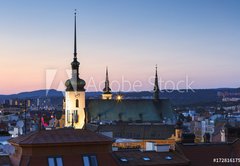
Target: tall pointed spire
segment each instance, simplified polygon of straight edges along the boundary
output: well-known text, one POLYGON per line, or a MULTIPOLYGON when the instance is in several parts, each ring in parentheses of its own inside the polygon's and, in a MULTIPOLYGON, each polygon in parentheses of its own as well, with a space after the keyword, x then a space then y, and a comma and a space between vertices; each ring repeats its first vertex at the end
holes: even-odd
POLYGON ((76 10, 75 8, 74 17, 74 59, 77 59, 77 43, 76 34, 77 36, 76 31, 76 10))
POLYGON ((103 90, 104 93, 107 94, 111 94, 111 90, 109 86, 109 82, 108 73, 108 67, 106 67, 106 75, 105 82, 105 86, 103 90))
POLYGON ((160 92, 158 83, 158 79, 157 68, 157 64, 156 66, 155 79, 154 87, 153 91, 154 89, 153 99, 157 99, 155 100, 159 99, 159 92, 160 92))
POLYGON ((67 91, 85 91, 84 87, 86 83, 85 82, 85 81, 79 78, 79 68, 80 64, 77 59, 77 42, 76 25, 76 10, 75 8, 74 17, 74 52, 74 56, 73 60, 71 64, 72 68, 72 78, 70 79, 65 82, 66 90, 67 91))
POLYGON ((112 95, 109 81, 108 72, 108 67, 106 67, 106 75, 105 82, 105 86, 103 90, 102 99, 112 99, 112 95))
POLYGON ((72 77, 74 78, 78 78, 79 76, 79 66, 80 64, 77 59, 77 41, 76 26, 76 10, 75 8, 74 17, 74 54, 73 52, 74 56, 72 64, 71 62, 72 68, 72 77))

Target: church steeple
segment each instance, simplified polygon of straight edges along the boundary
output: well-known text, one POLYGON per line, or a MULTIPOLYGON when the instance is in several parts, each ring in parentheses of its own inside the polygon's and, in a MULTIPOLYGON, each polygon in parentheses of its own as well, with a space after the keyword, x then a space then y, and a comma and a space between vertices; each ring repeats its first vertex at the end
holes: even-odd
POLYGON ((72 78, 66 81, 65 86, 66 84, 66 91, 83 91, 85 90, 84 87, 86 83, 85 82, 85 81, 79 78, 79 66, 80 64, 77 59, 77 41, 76 24, 76 11, 75 9, 74 16, 74 53, 73 53, 74 55, 73 60, 71 64, 72 70, 72 78))
POLYGON ((157 64, 156 66, 155 79, 154 86, 154 90, 153 88, 154 94, 153 95, 153 99, 158 100, 159 98, 159 92, 160 92, 158 83, 158 79, 157 68, 157 64))
POLYGON ((109 81, 108 74, 108 67, 106 67, 106 75, 105 82, 105 86, 103 90, 102 99, 112 99, 112 95, 109 81))
POLYGON ((75 9, 74 16, 74 41, 73 60, 71 64, 72 70, 72 77, 65 82, 66 89, 65 94, 65 122, 64 126, 67 127, 72 127, 76 129, 83 129, 86 121, 85 122, 86 117, 85 112, 85 91, 84 87, 86 83, 85 82, 84 80, 79 77, 79 66, 80 64, 77 59, 77 35, 76 30, 77 32, 76 21, 76 11, 75 9))
POLYGON ((108 67, 106 67, 106 75, 105 82, 105 86, 103 90, 104 93, 111 93, 111 88, 110 90, 109 84, 108 71, 108 67))

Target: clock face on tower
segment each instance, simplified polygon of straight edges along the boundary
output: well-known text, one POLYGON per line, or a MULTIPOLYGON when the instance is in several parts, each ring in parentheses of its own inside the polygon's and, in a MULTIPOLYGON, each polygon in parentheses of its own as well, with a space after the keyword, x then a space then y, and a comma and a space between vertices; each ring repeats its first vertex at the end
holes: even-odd
POLYGON ((75 97, 79 97, 80 95, 80 93, 76 93, 75 96, 75 97))

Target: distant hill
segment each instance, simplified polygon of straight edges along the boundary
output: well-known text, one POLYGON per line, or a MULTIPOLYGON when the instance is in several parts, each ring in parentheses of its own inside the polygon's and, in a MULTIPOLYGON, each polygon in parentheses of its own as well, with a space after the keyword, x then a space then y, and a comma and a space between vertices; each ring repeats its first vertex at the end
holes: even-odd
MULTIPOLYGON (((194 91, 187 91, 183 89, 182 91, 172 90, 169 92, 170 90, 164 90, 160 92, 160 98, 169 98, 174 105, 191 105, 212 103, 216 102, 220 102, 222 98, 222 95, 229 95, 229 96, 233 95, 236 97, 240 97, 240 88, 221 88, 217 89, 194 89, 194 91)), ((64 94, 62 91, 59 91, 52 89, 48 90, 40 90, 29 92, 24 92, 16 94, 8 95, 0 95, 0 102, 2 102, 7 99, 14 99, 18 98, 20 99, 29 98, 60 97, 62 98, 64 94)), ((144 98, 148 99, 152 98, 152 92, 146 91, 143 91, 139 92, 121 92, 121 93, 124 97, 125 98, 129 99, 140 98, 144 98)), ((86 92, 86 97, 89 98, 98 98, 100 97, 102 92, 86 92)), ((118 93, 114 93, 112 94, 116 94, 118 93)))
POLYGON ((39 90, 28 92, 22 92, 17 94, 5 95, 0 95, 0 101, 8 99, 14 99, 19 98, 17 99, 33 98, 50 97, 63 97, 63 92, 52 89, 48 90, 39 90))
MULTIPOLYGON (((0 101, 3 101, 9 99, 25 99, 32 98, 30 99, 40 98, 51 97, 49 98, 54 97, 63 97, 64 93, 65 92, 54 90, 56 89, 52 89, 46 90, 47 89, 43 90, 39 90, 27 92, 23 92, 16 94, 4 95, 0 95, 0 101)), ((100 96, 101 94, 101 92, 87 92, 86 95, 86 97, 100 96)))

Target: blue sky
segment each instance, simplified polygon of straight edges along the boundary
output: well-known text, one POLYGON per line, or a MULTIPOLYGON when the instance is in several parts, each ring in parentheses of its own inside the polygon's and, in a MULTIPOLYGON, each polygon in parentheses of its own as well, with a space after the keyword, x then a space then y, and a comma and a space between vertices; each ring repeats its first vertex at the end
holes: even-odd
MULTIPOLYGON (((46 70, 55 69, 59 72, 56 82, 67 79, 63 71, 69 69, 73 50, 73 15, 74 9, 78 10, 77 22, 78 46, 79 60, 81 64, 80 69, 81 78, 85 79, 88 84, 91 77, 97 82, 104 80, 105 66, 109 67, 110 80, 119 81, 122 77, 133 82, 138 79, 143 82, 142 90, 151 90, 152 86, 146 82, 154 73, 154 67, 157 63, 159 76, 165 81, 170 80, 177 82, 187 77, 194 82, 193 88, 239 87, 240 83, 239 57, 240 47, 240 1, 236 0, 95 0, 44 0, 38 1, 16 0, 2 1, 0 7, 0 19, 1 23, 0 30, 1 37, 0 42, 1 74, 0 83, 0 93, 13 93, 46 88, 46 70)), ((57 83, 50 88, 56 88, 57 83)))

